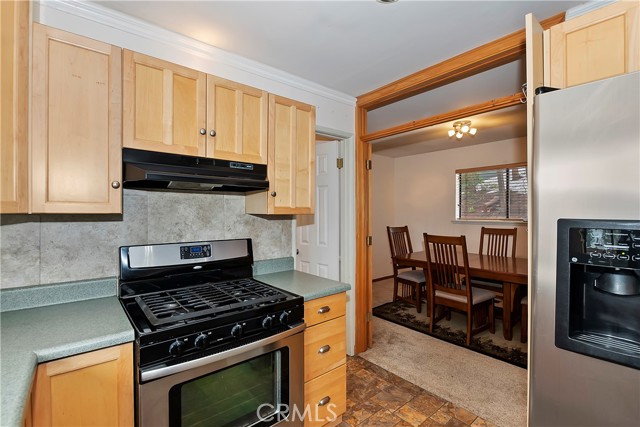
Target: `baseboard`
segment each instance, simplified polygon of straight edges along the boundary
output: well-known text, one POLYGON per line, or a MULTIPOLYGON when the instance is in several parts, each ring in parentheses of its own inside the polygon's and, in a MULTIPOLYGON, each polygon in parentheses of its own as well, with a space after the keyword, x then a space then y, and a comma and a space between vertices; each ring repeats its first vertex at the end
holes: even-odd
POLYGON ((390 276, 386 276, 378 278, 372 280, 372 282, 382 281, 383 280, 390 279, 394 277, 393 275, 388 275, 390 276))

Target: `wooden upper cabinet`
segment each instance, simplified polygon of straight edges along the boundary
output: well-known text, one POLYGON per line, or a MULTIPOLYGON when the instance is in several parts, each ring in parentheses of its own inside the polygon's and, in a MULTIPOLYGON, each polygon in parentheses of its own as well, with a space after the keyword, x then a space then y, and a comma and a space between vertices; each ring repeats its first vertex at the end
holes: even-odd
POLYGON ((32 421, 35 426, 134 426, 133 359, 133 349, 131 343, 121 345, 102 349, 41 364, 37 367, 36 378, 32 393, 32 421))
POLYGON ((28 209, 28 93, 29 71, 29 10, 30 2, 22 1, 1 1, 0 6, 1 46, 1 79, 0 92, 1 110, 0 126, 1 130, 0 157, 1 162, 0 171, 1 176, 0 187, 0 213, 26 213, 28 209))
POLYGON ((640 70, 640 4, 635 2, 620 1, 566 21, 551 28, 549 34, 550 86, 563 88, 640 70))
POLYGON ((206 96, 206 74, 165 61, 124 49, 123 62, 123 146, 133 148, 197 156, 205 156, 206 96))
POLYGON ((32 213, 120 213, 122 209, 121 168, 121 49, 114 46, 38 24, 33 24, 33 57, 31 139, 32 213))
POLYGON ((267 131, 268 109, 268 96, 267 92, 251 87, 210 75, 207 75, 207 156, 221 159, 232 160, 263 164, 267 164, 267 131))
POLYGON ((315 107, 282 97, 269 94, 269 105, 268 177, 270 185, 269 191, 246 195, 246 212, 257 214, 312 214, 314 210, 315 188, 315 107))

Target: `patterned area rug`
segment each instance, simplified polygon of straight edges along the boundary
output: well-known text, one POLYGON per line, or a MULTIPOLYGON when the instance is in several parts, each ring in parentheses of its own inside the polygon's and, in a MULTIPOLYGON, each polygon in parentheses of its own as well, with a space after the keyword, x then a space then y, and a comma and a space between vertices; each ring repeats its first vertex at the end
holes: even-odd
MULTIPOLYGON (((400 301, 395 302, 390 302, 373 308, 373 315, 397 324, 462 347, 466 347, 466 322, 462 325, 462 329, 456 329, 452 328, 453 323, 449 323, 445 326, 439 324, 447 322, 443 319, 434 326, 434 332, 429 334, 429 324, 423 309, 422 316, 418 317, 414 306, 400 301)), ((476 335, 472 337, 469 349, 525 369, 527 368, 527 362, 528 354, 520 348, 498 345, 490 338, 484 337, 476 335)), ((501 333, 497 327, 495 333, 501 333)))

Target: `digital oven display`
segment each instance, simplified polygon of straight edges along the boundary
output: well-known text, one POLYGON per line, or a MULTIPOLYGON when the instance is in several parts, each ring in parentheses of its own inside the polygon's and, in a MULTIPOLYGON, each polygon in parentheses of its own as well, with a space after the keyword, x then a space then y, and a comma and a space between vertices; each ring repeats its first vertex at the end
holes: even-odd
POLYGON ((195 245, 191 246, 180 246, 180 259, 192 259, 207 258, 211 256, 211 245, 195 245))

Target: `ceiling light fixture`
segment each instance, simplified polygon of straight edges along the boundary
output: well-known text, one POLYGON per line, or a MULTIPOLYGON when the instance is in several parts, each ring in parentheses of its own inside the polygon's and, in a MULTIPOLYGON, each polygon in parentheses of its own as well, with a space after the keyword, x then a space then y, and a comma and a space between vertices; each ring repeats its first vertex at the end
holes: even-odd
POLYGON ((466 134, 473 136, 477 133, 477 129, 472 127, 471 126, 471 121, 465 120, 467 121, 457 121, 453 123, 453 128, 448 131, 449 138, 455 136, 459 141, 466 134))
POLYGON ((383 4, 394 3, 398 1, 399 0, 375 0, 378 2, 383 4))

